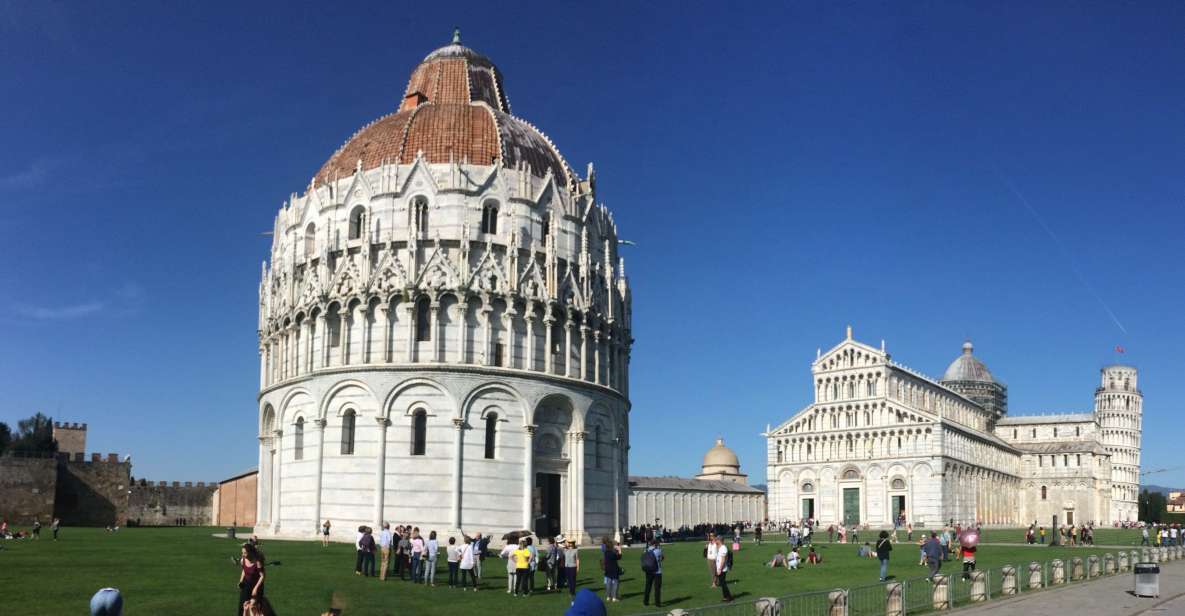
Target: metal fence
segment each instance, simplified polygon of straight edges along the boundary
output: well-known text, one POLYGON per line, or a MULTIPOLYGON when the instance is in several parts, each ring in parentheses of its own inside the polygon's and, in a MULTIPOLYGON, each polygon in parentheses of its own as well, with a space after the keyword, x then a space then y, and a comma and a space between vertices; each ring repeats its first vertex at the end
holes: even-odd
POLYGON ((967 573, 957 570, 946 572, 932 580, 926 576, 842 589, 834 589, 666 612, 654 612, 640 616, 666 616, 670 614, 684 614, 688 616, 908 616, 947 610, 1065 585, 1076 584, 1097 578, 1129 574, 1134 562, 1152 560, 1156 562, 1185 558, 1185 549, 1177 547, 1056 559, 1045 562, 1024 562, 967 573))

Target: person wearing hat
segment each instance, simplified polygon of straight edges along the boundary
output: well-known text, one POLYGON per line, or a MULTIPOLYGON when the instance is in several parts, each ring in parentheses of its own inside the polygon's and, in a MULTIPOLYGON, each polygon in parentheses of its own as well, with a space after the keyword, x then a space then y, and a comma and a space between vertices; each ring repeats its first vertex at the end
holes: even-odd
POLYGON ((96 592, 90 600, 90 610, 91 616, 121 616, 123 601, 120 591, 114 588, 103 588, 96 592))

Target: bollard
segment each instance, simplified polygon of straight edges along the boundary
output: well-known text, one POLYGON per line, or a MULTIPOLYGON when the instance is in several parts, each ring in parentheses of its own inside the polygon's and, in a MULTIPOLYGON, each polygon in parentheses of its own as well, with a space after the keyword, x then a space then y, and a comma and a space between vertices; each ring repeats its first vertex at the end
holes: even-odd
POLYGON ((970 573, 970 600, 973 602, 982 602, 987 600, 987 585, 985 571, 977 570, 970 573))
POLYGON ((1139 560, 1146 562, 1150 562, 1152 558, 1151 551, 1149 548, 1142 548, 1139 560))
POLYGON ((1092 555, 1087 557, 1087 577, 1090 578, 1098 577, 1100 574, 1100 565, 1098 555, 1092 555))
POLYGON ((1006 596, 1017 594, 1017 575, 1016 568, 1010 565, 1002 567, 1001 572, 1002 579, 1001 584, 1002 594, 1006 596))
POLYGON ((1029 577, 1028 580, 1028 589, 1033 590, 1042 588, 1042 567, 1040 563, 1034 562, 1030 562, 1028 566, 1029 577))
POLYGON ((903 587, 899 581, 886 584, 885 616, 904 616, 903 587))
POLYGON ((693 616, 693 613, 691 611, 683 609, 675 609, 670 611, 667 616, 693 616))
POLYGON ((1161 553, 1159 548, 1155 548, 1151 550, 1151 557, 1150 561, 1154 563, 1159 563, 1161 559, 1160 560, 1161 553))
POLYGON ((1134 568, 1135 563, 1139 562, 1141 554, 1139 550, 1132 550, 1130 553, 1129 568, 1134 568))
POLYGON ((949 598, 949 576, 939 574, 932 577, 933 586, 932 591, 932 605, 934 610, 942 610, 949 609, 950 605, 949 598))
POLYGON ((1059 559, 1055 559, 1050 563, 1051 567, 1051 576, 1050 585, 1059 585, 1065 583, 1065 571, 1064 562, 1059 559))
POLYGON ((1084 567, 1082 557, 1074 557, 1071 561, 1071 572, 1070 579, 1073 581, 1081 580, 1084 576, 1084 567))
POLYGON ((1159 556, 1158 554, 1159 560, 1156 562, 1163 562, 1168 560, 1167 556, 1168 552, 1168 548, 1163 546, 1159 548, 1159 556))
POLYGON ((838 589, 828 593, 829 609, 828 616, 847 616, 847 591, 842 589, 838 589))
POLYGON ((1128 567, 1128 561, 1129 557, 1128 552, 1124 551, 1120 551, 1118 554, 1117 571, 1126 571, 1128 567))
POLYGON ((1109 575, 1116 573, 1116 566, 1115 559, 1114 555, 1108 553, 1104 555, 1104 574, 1109 575))
POLYGON ((755 603, 756 611, 756 616, 781 616, 783 609, 783 605, 777 598, 767 597, 759 598, 755 603))

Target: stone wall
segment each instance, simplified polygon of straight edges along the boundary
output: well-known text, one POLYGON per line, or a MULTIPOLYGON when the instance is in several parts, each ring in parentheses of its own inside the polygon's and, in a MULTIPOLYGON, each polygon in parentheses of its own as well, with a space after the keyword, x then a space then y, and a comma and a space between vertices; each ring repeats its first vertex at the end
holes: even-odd
POLYGON ((142 479, 133 481, 129 496, 127 517, 130 523, 140 526, 211 525, 213 520, 212 496, 217 489, 217 484, 201 482, 152 482, 142 479))
POLYGON ((60 458, 55 498, 55 511, 64 526, 89 526, 126 525, 131 463, 127 461, 120 462, 117 454, 109 454, 105 459, 96 453, 87 461, 80 453, 69 459, 60 458))
POLYGON ((218 503, 216 525, 221 526, 235 525, 253 527, 256 523, 258 472, 253 472, 222 482, 218 487, 217 501, 218 503))
POLYGON ((48 524, 53 516, 58 461, 53 458, 34 458, 0 457, 0 519, 6 519, 10 524, 24 526, 32 523, 36 517, 44 524, 48 524))

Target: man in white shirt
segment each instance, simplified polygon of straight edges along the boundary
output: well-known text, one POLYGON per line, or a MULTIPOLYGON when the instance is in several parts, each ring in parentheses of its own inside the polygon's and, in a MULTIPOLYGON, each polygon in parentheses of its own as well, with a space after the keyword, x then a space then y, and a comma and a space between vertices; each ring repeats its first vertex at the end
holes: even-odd
POLYGON ((714 533, 709 532, 706 547, 705 555, 709 568, 711 576, 711 584, 710 588, 715 588, 717 585, 717 566, 716 562, 717 552, 717 539, 714 533))
POLYGON ((393 536, 391 532, 389 523, 384 522, 379 536, 380 558, 380 581, 385 581, 387 575, 389 562, 390 552, 393 536))
POLYGON ((716 537, 716 557, 715 561, 716 571, 716 580, 718 585, 721 589, 724 602, 731 602, 733 599, 727 584, 727 573, 730 569, 728 560, 729 552, 728 548, 724 544, 722 538, 716 537))

